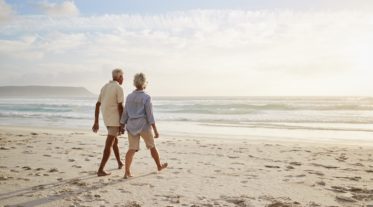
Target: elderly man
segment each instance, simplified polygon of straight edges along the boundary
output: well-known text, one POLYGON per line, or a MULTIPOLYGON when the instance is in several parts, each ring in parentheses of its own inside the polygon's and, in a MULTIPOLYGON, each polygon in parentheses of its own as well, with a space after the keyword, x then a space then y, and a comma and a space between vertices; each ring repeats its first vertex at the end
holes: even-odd
POLYGON ((96 104, 95 113, 95 119, 94 124, 92 128, 93 132, 97 132, 99 128, 99 119, 100 105, 102 113, 104 122, 107 128, 108 134, 106 140, 104 151, 100 166, 97 173, 98 176, 104 176, 112 174, 104 170, 105 165, 109 158, 111 153, 111 148, 113 148, 115 156, 117 160, 118 164, 118 169, 121 169, 123 166, 120 156, 118 145, 118 140, 117 136, 120 135, 120 118, 123 111, 123 105, 122 105, 124 98, 123 90, 120 85, 122 85, 123 81, 123 71, 120 69, 113 69, 112 74, 113 80, 103 86, 100 93, 98 100, 96 104))

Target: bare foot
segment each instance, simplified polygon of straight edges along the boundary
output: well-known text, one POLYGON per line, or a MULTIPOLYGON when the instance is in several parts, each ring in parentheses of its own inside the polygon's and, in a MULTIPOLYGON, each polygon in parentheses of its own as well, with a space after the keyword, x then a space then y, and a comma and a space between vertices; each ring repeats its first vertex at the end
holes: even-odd
POLYGON ((160 171, 166 168, 167 168, 168 164, 169 163, 163 163, 159 168, 158 166, 158 171, 160 171))
POLYGON ((124 176, 124 179, 127 179, 133 177, 130 172, 126 172, 124 176))
POLYGON ((98 171, 97 174, 98 177, 110 175, 112 174, 110 172, 102 171, 98 171))
POLYGON ((122 163, 118 164, 118 169, 122 169, 124 165, 125 164, 122 163))

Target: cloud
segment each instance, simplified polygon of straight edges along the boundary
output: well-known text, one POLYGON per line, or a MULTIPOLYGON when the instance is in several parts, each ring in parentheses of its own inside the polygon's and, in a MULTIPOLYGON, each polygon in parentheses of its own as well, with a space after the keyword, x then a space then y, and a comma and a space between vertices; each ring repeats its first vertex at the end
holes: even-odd
POLYGON ((0 23, 1 23, 5 22, 9 20, 13 17, 14 17, 15 13, 11 6, 6 3, 5 0, 0 0, 0 23))
MULTIPOLYGON (((51 79, 55 83, 64 83, 74 85, 82 83, 95 93, 110 77, 110 69, 124 66, 128 79, 139 70, 148 74, 151 81, 149 89, 160 95, 182 94, 187 95, 292 95, 296 94, 307 95, 326 93, 338 94, 347 91, 354 91, 358 94, 373 92, 373 86, 366 77, 371 77, 373 64, 370 60, 371 48, 373 48, 373 15, 367 12, 347 11, 320 11, 296 12, 289 10, 268 10, 256 11, 234 10, 196 10, 183 12, 175 12, 153 15, 139 15, 65 16, 56 18, 48 16, 21 16, 10 25, 1 25, 0 36, 0 68, 2 75, 0 85, 12 79, 27 82, 23 77, 31 77, 38 82, 48 83, 51 79), (344 84, 352 77, 359 83, 353 86, 344 84), (22 71, 26 74, 34 74, 17 78, 22 71), (78 73, 74 77, 74 71, 85 71, 78 73), (12 36, 11 40, 1 36, 12 36), (49 74, 49 77, 35 74, 49 74)), ((126 87, 129 91, 132 87, 129 80, 126 87)))
POLYGON ((50 16, 75 16, 79 15, 79 10, 75 4, 74 1, 65 1, 60 4, 54 3, 50 3, 46 1, 42 2, 41 1, 38 5, 41 10, 45 13, 50 16))

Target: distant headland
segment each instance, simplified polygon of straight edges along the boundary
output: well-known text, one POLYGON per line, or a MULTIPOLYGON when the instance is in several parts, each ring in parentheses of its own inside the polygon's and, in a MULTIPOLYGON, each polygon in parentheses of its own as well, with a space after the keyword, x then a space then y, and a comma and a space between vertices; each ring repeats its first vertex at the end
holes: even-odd
POLYGON ((81 87, 76 87, 54 86, 0 86, 0 97, 90 97, 95 95, 86 89, 87 88, 81 87))

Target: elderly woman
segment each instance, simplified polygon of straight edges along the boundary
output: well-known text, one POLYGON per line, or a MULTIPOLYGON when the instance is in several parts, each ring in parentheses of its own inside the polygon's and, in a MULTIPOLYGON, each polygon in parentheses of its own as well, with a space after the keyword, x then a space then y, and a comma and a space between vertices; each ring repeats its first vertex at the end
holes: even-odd
POLYGON ((134 85, 137 89, 128 95, 125 103, 125 107, 120 121, 122 134, 126 128, 128 133, 129 148, 126 154, 125 161, 125 173, 124 178, 132 177, 130 169, 133 158, 135 153, 139 150, 139 146, 140 136, 142 137, 147 147, 150 151, 159 171, 167 167, 167 163, 161 164, 159 154, 155 146, 154 138, 158 138, 159 134, 156 127, 152 108, 151 97, 143 91, 146 87, 147 83, 145 75, 142 73, 137 73, 134 78, 134 85), (153 136, 151 128, 154 132, 154 137, 153 136))

